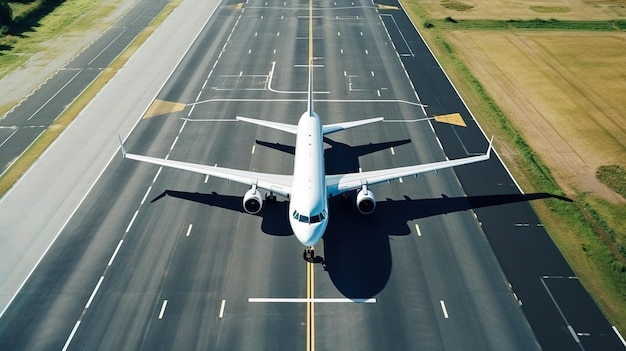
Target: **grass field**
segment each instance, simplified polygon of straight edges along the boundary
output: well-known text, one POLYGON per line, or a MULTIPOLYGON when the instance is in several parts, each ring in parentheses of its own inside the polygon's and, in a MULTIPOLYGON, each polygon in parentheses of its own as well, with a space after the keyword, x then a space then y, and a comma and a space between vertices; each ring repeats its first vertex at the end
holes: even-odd
MULTIPOLYGON (((403 3, 418 25, 429 23, 428 29, 419 28, 488 135, 495 134, 499 152, 525 191, 565 192, 568 197, 576 200, 574 204, 560 204, 553 201, 536 201, 533 205, 554 241, 610 321, 622 331, 626 331, 626 248, 626 199, 596 179, 596 170, 601 166, 626 167, 626 159, 626 68, 623 59, 626 48, 626 33, 606 24, 625 20, 624 1, 553 1, 544 4, 533 1, 504 1, 464 2, 475 7, 457 11, 440 1, 405 0, 403 3), (535 18, 544 18, 552 28, 534 28, 539 22, 535 18), (519 27, 505 25, 509 20, 524 20, 519 27)), ((612 175, 619 183, 624 178, 612 175)))
POLYGON ((537 18, 549 19, 554 17, 563 20, 598 20, 617 19, 626 17, 626 0, 579 1, 573 0, 530 1, 510 0, 483 0, 479 1, 473 0, 424 0, 419 2, 420 6, 430 18, 441 19, 448 17, 463 19, 516 19, 525 20, 537 18))

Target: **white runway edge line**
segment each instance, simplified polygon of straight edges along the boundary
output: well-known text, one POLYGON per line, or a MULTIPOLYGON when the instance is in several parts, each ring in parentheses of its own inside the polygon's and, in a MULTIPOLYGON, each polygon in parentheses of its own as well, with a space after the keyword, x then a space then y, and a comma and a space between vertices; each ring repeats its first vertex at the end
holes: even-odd
POLYGON ((249 298, 247 302, 254 303, 308 303, 310 302, 317 303, 376 303, 376 298, 358 298, 354 299, 344 298, 249 298))
POLYGON ((626 342, 618 330, 615 326, 612 326, 612 328, 617 335, 620 340, 625 347, 626 347, 626 342))

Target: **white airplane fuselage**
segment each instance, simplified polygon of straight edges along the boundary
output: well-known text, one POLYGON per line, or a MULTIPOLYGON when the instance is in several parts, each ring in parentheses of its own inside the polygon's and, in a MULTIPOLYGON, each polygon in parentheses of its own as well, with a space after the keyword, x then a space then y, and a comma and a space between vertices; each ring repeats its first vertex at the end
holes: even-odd
POLYGON ((297 128, 292 189, 289 207, 289 219, 292 230, 299 241, 306 246, 313 246, 320 240, 324 233, 328 222, 328 201, 325 174, 322 125, 319 117, 314 111, 307 111, 300 117, 297 128))

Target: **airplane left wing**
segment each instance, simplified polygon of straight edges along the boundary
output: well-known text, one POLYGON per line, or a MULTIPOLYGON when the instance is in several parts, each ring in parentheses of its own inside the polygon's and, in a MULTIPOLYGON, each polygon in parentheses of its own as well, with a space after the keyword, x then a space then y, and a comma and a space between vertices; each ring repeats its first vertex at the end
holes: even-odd
POLYGON ((326 176, 327 189, 329 196, 335 196, 351 190, 359 189, 364 185, 371 185, 399 178, 457 166, 483 161, 489 159, 492 147, 491 141, 487 152, 483 155, 451 160, 418 165, 409 166, 356 173, 330 175, 326 176))
POLYGON ((252 186, 254 185, 261 189, 267 190, 288 198, 291 192, 292 176, 288 175, 273 174, 248 171, 213 166, 184 162, 127 153, 120 139, 122 155, 125 158, 134 160, 188 171, 216 177, 252 186))

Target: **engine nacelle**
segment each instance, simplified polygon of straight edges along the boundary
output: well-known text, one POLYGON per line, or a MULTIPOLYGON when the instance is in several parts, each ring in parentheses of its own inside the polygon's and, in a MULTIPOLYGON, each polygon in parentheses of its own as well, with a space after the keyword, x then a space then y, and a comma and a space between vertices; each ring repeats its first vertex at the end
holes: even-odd
POLYGON ((363 185, 362 189, 358 191, 356 200, 356 204, 359 211, 363 214, 371 214, 375 209, 376 205, 376 201, 373 192, 368 189, 367 186, 363 185))
POLYGON ((254 186, 246 192, 243 198, 243 206, 245 211, 250 214, 257 214, 261 210, 263 203, 263 199, 262 195, 260 191, 256 189, 256 186, 254 186))

